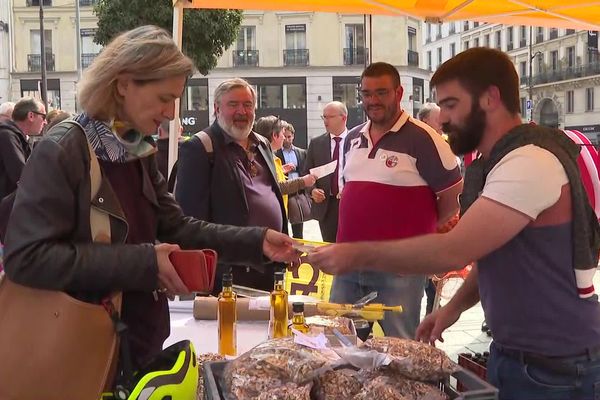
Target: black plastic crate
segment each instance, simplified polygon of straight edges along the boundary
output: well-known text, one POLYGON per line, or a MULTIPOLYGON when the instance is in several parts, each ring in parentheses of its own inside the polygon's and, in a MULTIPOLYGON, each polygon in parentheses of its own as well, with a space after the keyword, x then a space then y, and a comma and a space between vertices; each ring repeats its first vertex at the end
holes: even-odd
MULTIPOLYGON (((455 388, 448 381, 440 383, 440 389, 449 396, 453 400, 498 400, 498 390, 471 372, 461 368, 460 370, 451 375, 452 377, 461 383, 468 390, 463 392, 457 392, 455 388)), ((204 363, 202 373, 204 381, 204 386, 205 400, 220 400, 224 399, 221 389, 219 384, 225 367, 228 361, 216 361, 214 362, 208 362, 204 363)))

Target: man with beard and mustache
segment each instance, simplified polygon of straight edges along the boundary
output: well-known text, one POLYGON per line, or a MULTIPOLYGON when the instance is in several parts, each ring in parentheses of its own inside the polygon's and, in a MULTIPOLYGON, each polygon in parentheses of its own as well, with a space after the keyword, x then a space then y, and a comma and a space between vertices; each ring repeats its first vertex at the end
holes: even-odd
MULTIPOLYGON (((214 96, 214 114, 216 118, 213 124, 191 138, 180 146, 175 196, 185 214, 205 221, 236 226, 261 226, 287 233, 287 221, 282 197, 277 180, 272 151, 268 141, 252 131, 255 118, 256 91, 248 82, 239 78, 225 80, 216 88, 214 96)), ((271 264, 260 270, 247 268, 233 267, 235 284, 272 291, 274 270, 282 266, 271 264)), ((218 293, 221 288, 221 275, 233 266, 219 264, 213 292, 218 293)))
POLYGON ((519 80, 511 58, 496 49, 474 48, 461 53, 438 68, 431 79, 441 110, 441 121, 450 138, 453 151, 464 153, 476 150, 482 155, 467 168, 461 202, 461 218, 455 228, 448 233, 427 235, 407 240, 336 245, 318 249, 306 258, 329 273, 346 273, 364 264, 378 270, 405 274, 446 272, 473 261, 478 261, 462 286, 448 304, 426 317, 417 330, 417 339, 433 343, 442 339, 442 332, 457 321, 462 313, 480 301, 493 336, 487 368, 487 379, 500 389, 499 399, 597 399, 600 379, 600 305, 592 281, 597 265, 600 246, 600 228, 593 210, 589 204, 576 161, 582 149, 559 130, 522 123, 520 115, 519 80))
MULTIPOLYGON (((395 67, 386 63, 378 62, 367 67, 362 74, 360 94, 369 121, 354 128, 349 132, 347 140, 349 148, 343 174, 345 184, 340 203, 337 242, 373 241, 405 238, 435 232, 437 227, 456 214, 458 207, 457 197, 462 188, 462 179, 455 157, 442 137, 428 125, 411 117, 400 105, 403 93, 399 74, 395 67)), ((355 265, 359 271, 335 277, 331 294, 331 301, 341 303, 353 303, 374 290, 378 292, 378 302, 404 306, 401 314, 388 314, 380 323, 387 336, 413 338, 419 321, 421 301, 427 275, 402 276, 373 270, 368 262, 355 265)))

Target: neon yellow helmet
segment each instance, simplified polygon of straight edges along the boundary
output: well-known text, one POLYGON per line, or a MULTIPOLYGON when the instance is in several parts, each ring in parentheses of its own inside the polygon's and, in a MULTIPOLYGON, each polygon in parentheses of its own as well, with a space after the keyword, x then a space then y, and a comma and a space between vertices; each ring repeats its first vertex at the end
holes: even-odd
POLYGON ((171 345, 160 353, 142 369, 134 374, 135 385, 131 391, 115 393, 117 399, 138 400, 157 400, 170 399, 175 400, 196 399, 199 374, 198 370, 197 357, 192 344, 188 339, 171 345))

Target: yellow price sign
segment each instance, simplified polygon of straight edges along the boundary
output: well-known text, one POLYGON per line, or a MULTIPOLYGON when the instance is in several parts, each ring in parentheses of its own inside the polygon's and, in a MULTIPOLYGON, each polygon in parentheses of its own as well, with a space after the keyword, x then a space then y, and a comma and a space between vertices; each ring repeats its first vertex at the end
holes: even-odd
MULTIPOLYGON (((291 295, 307 295, 323 301, 329 301, 330 294, 333 280, 333 276, 323 272, 317 267, 307 263, 303 263, 296 271, 287 271, 285 282, 286 290, 291 295)), ((316 246, 325 245, 329 243, 295 239, 304 244, 316 246)))

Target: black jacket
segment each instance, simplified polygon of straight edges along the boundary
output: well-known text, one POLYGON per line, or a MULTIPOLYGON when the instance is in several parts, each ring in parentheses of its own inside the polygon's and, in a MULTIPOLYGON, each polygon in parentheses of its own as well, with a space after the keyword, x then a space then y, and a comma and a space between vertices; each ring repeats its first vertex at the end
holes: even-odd
MULTIPOLYGON (((128 309, 134 320, 128 321, 132 342, 149 352, 159 350, 168 333, 168 309, 163 295, 159 304, 150 293, 158 287, 158 266, 153 243, 135 245, 125 244, 128 230, 128 225, 118 200, 107 178, 103 177, 100 189, 94 199, 90 202, 90 159, 85 137, 80 128, 61 129, 60 123, 38 144, 23 171, 8 227, 5 246, 5 271, 10 280, 30 287, 66 291, 83 300, 94 301, 113 291, 125 291, 123 308, 128 309), (92 243, 90 228, 90 206, 91 202, 110 216, 112 246, 92 243), (124 303, 129 299, 140 298, 139 293, 148 294, 134 305, 124 303)), ((184 216, 172 195, 167 192, 166 182, 158 169, 153 155, 141 160, 143 196, 153 205, 157 226, 155 236, 160 242, 178 244, 184 249, 212 248, 218 252, 219 258, 227 262, 257 265, 263 263, 262 244, 266 230, 262 228, 242 228, 216 225, 184 216)), ((152 354, 135 354, 136 360, 152 354)))
MULTIPOLYGON (((247 226, 248 222, 249 210, 243 185, 234 161, 227 156, 225 134, 216 122, 203 131, 209 131, 213 142, 213 152, 212 163, 201 141, 195 136, 180 145, 177 175, 176 198, 185 214, 193 217, 212 222, 240 226, 247 226)), ((282 197, 277 180, 273 155, 269 144, 259 140, 258 149, 269 167, 273 189, 279 201, 283 219, 283 225, 281 231, 287 233, 287 220, 282 197)))
MULTIPOLYGON (((295 152, 298 164, 296 168, 296 172, 300 175, 298 176, 303 176, 304 174, 306 159, 307 151, 296 146, 292 146, 293 151, 295 152)), ((283 154, 283 148, 275 152, 276 156, 282 160, 282 164, 286 164, 285 158, 283 154)))
POLYGON ((23 132, 11 120, 0 124, 0 199, 1 199, 13 192, 16 188, 24 166, 31 152, 30 147, 23 132))

